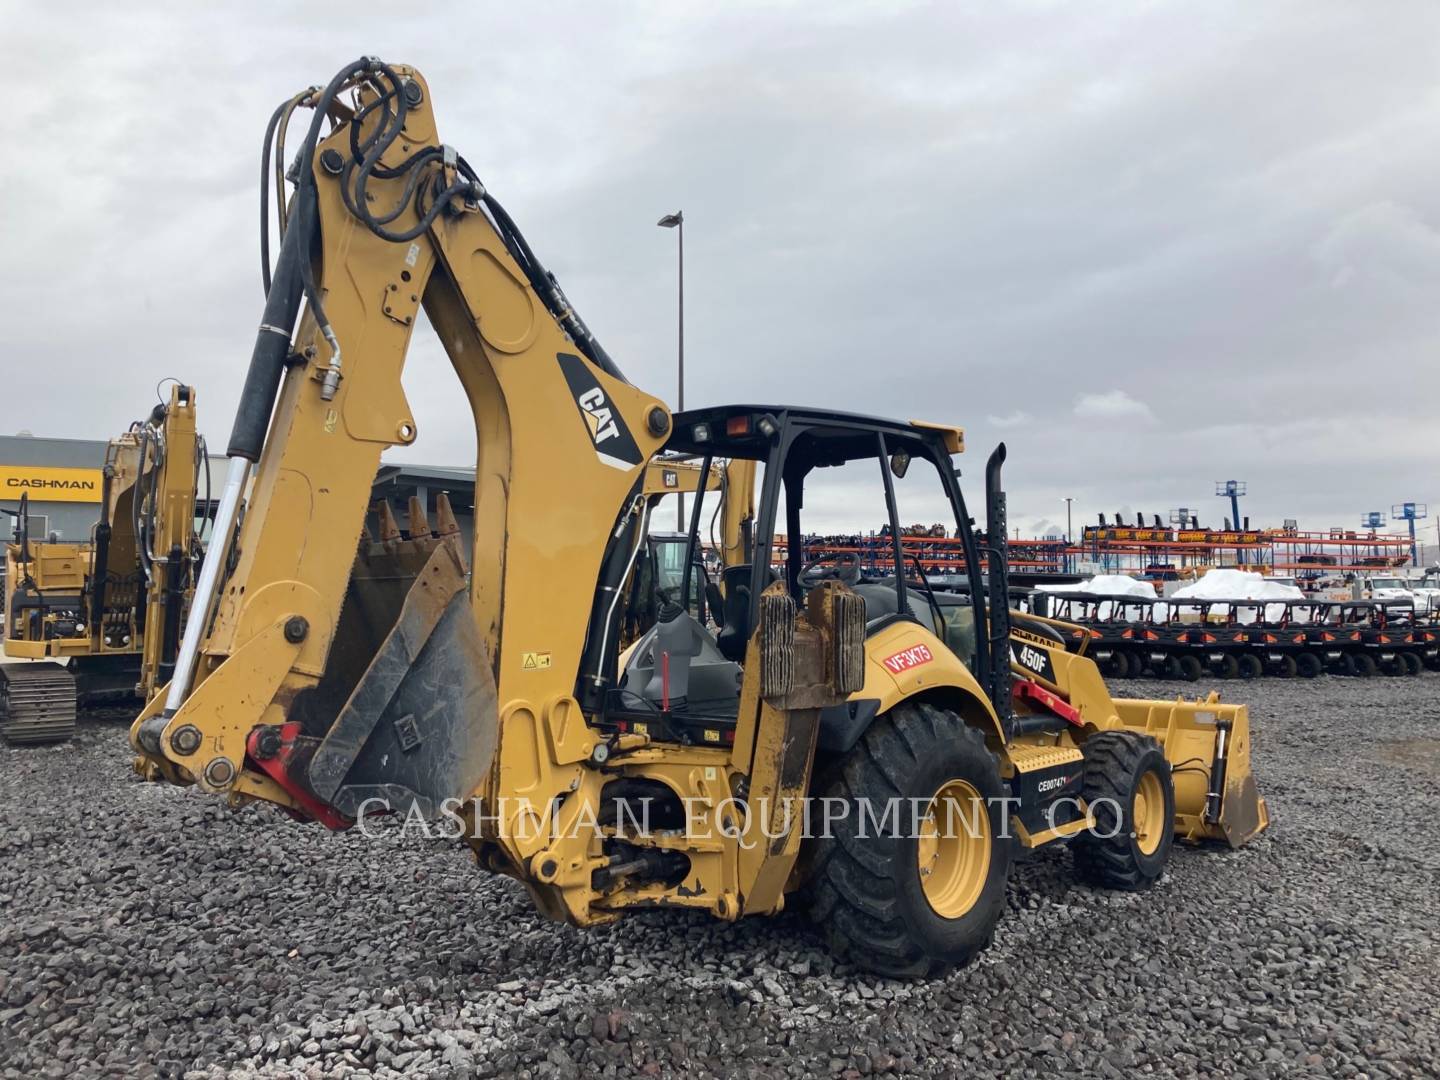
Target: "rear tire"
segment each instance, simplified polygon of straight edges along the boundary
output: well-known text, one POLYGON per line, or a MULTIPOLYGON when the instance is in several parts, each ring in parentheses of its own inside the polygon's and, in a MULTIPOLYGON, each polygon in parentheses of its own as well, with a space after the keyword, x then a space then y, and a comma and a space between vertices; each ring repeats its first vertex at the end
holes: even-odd
POLYGON ((1297 673, 1301 678, 1310 679, 1319 676, 1323 670, 1323 664, 1320 658, 1313 653, 1305 652, 1296 657, 1297 673))
POLYGON ((1193 656, 1181 656, 1179 660, 1180 676, 1184 681, 1194 682, 1200 680, 1203 670, 1200 660, 1193 656))
POLYGON ((1252 679, 1262 676, 1264 670, 1262 662, 1257 656, 1247 654, 1238 657, 1238 667, 1240 679, 1252 679))
POLYGON ((1125 655, 1126 662, 1128 667, 1128 678, 1139 678, 1143 676, 1145 671, 1145 661, 1139 653, 1134 652, 1130 652, 1125 655))
POLYGON ((1284 655, 1276 663, 1274 674, 1281 678, 1294 678, 1298 672, 1298 666, 1296 658, 1288 655, 1284 655))
POLYGON ((1145 890, 1161 878, 1173 843, 1175 797, 1170 766, 1159 743, 1152 737, 1129 731, 1109 731, 1092 736, 1081 746, 1085 756, 1083 797, 1096 816, 1095 829, 1079 834, 1073 847, 1076 870, 1081 879, 1091 884, 1131 891, 1145 890))
POLYGON ((1375 676, 1378 669, 1375 659, 1367 653, 1360 653, 1353 656, 1354 669, 1356 676, 1368 678, 1375 676))
POLYGON ((846 757, 839 773, 822 795, 846 802, 844 820, 822 819, 830 834, 812 838, 811 919, 824 931, 834 952, 873 972, 892 977, 928 977, 967 963, 988 945, 1004 908, 1013 845, 1002 814, 1005 791, 995 757, 987 748, 981 732, 966 725, 958 715, 921 702, 909 702, 879 718, 846 757), (956 858, 930 841, 929 875, 921 875, 927 840, 911 820, 911 799, 923 806, 954 785, 985 801, 983 812, 960 803, 948 844, 960 844, 956 858), (892 799, 900 801, 894 824, 877 828, 892 799), (970 821, 977 825, 983 837, 968 832, 970 821), (957 884, 946 893, 945 881, 952 876, 957 884), (860 817, 864 800, 870 800, 866 818, 860 817))
POLYGON ((1220 679, 1233 679, 1239 676, 1239 665, 1238 660, 1234 655, 1226 654, 1212 664, 1212 670, 1220 679))
POLYGON ((1401 660, 1405 669, 1405 674, 1412 677, 1420 674, 1423 668, 1423 663, 1420 657, 1414 653, 1402 653, 1401 660))

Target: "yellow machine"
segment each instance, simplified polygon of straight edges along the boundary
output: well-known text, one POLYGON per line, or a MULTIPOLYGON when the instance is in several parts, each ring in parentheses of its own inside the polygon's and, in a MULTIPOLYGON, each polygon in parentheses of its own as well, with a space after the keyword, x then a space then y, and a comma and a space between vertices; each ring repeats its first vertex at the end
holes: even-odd
POLYGON ((679 602, 704 623, 724 605, 718 581, 711 581, 704 554, 706 546, 721 567, 749 561, 752 541, 755 462, 737 461, 712 464, 704 475, 697 460, 666 456, 652 460, 646 469, 643 490, 650 513, 663 495, 699 493, 703 474, 705 492, 719 491, 707 538, 699 532, 693 547, 688 532, 650 532, 625 585, 620 643, 623 649, 654 625, 661 607, 668 602, 679 602))
POLYGON ((699 493, 701 487, 700 476, 705 475, 704 491, 720 491, 721 497, 710 521, 710 546, 719 554, 722 564, 728 566, 749 559, 748 546, 752 541, 754 487, 756 475, 755 462, 739 460, 712 463, 707 472, 703 472, 698 459, 679 456, 663 456, 649 462, 644 473, 643 492, 652 507, 659 498, 666 495, 699 493))
MULTIPOLYGON (((1005 600, 1003 446, 987 464, 987 544, 974 535, 952 461, 964 444, 959 428, 803 409, 740 405, 674 414, 625 379, 464 158, 439 141, 427 86, 417 71, 365 58, 279 107, 270 129, 284 131, 296 108, 314 109, 229 449, 231 464, 174 675, 130 730, 138 767, 238 802, 265 801, 337 829, 378 812, 459 825, 480 866, 522 881, 545 914, 586 927, 636 908, 688 907, 725 919, 775 912, 801 898, 840 952, 881 973, 922 976, 967 961, 987 944, 1002 910, 1012 850, 1073 840, 1078 868, 1092 882, 1141 889, 1160 877, 1174 837, 1244 843, 1267 824, 1249 765, 1250 735, 1245 707, 1204 702, 1112 700, 1093 662, 1067 650, 1044 621, 1013 618, 1005 600), (759 477, 750 552, 726 553, 718 633, 682 609, 620 657, 620 597, 648 533, 647 465, 662 451, 698 459, 702 477, 718 462, 748 462, 759 477), (412 521, 408 540, 364 535, 367 498, 381 451, 418 437, 400 379, 412 329, 423 304, 475 412, 477 447, 474 550, 412 521), (806 484, 825 468, 863 466, 896 540, 888 575, 849 560, 806 562, 806 484), (902 557, 894 484, 913 470, 945 496, 965 550, 970 592, 940 595, 902 557), (771 569, 775 534, 787 538, 783 570, 771 569)), ((689 544, 697 544, 704 505, 692 510, 689 544)))
POLYGON ((180 629, 201 550, 195 524, 196 491, 205 462, 204 441, 197 433, 194 388, 176 383, 167 401, 108 445, 102 483, 101 518, 86 542, 66 542, 30 537, 27 502, 23 498, 14 541, 6 546, 4 655, 49 662, 0 665, 0 735, 13 745, 68 739, 74 725, 77 700, 137 696, 147 700, 170 676, 180 639, 180 629))

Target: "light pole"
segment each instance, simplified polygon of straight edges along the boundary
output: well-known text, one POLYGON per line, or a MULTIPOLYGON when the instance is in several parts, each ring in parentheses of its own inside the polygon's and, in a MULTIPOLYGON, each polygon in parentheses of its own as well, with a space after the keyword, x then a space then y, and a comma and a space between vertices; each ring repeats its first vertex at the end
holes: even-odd
MULTIPOLYGON (((684 296, 683 273, 684 264, 683 245, 683 211, 677 211, 672 214, 666 214, 656 223, 659 227, 676 229, 678 238, 678 388, 677 411, 684 411, 684 296)), ((677 531, 686 532, 684 494, 678 492, 677 531)))
POLYGON ((1064 559, 1064 572, 1069 573, 1070 554, 1069 549, 1072 543, 1072 525, 1071 514, 1073 498, 1074 497, 1064 497, 1067 509, 1066 546, 1066 551, 1064 559))
POLYGON ((1228 480, 1222 482, 1216 480, 1216 496, 1230 498, 1232 509, 1232 519, 1231 527, 1238 536, 1236 552, 1238 565, 1246 562, 1244 547, 1239 545, 1243 543, 1243 532, 1239 508, 1239 496, 1248 494, 1246 481, 1228 480))
POLYGON ((1416 524, 1417 520, 1425 519, 1428 515, 1428 509, 1427 504, 1410 502, 1406 502, 1392 507, 1392 519, 1408 521, 1411 544, 1411 566, 1419 566, 1416 524))

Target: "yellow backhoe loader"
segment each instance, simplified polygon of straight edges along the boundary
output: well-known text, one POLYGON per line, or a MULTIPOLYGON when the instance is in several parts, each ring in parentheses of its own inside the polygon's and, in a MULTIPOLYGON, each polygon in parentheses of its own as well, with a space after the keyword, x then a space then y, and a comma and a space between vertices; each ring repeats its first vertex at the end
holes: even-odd
MULTIPOLYGON (((916 977, 968 962, 992 938, 1014 849, 1072 841, 1080 873, 1103 886, 1142 889, 1161 876, 1174 838, 1245 843, 1268 822, 1252 776, 1246 708, 1209 701, 1113 700, 1092 661, 1068 650, 1044 623, 1013 620, 1005 599, 1003 446, 987 462, 987 542, 974 535, 953 462, 964 446, 959 428, 790 407, 739 404, 676 413, 626 380, 465 158, 439 140, 428 85, 416 70, 364 58, 282 104, 272 119, 262 176, 296 109, 311 108, 273 273, 265 257, 266 302, 229 446, 230 466, 173 678, 130 730, 139 767, 239 802, 265 801, 338 830, 381 813, 459 825, 480 866, 521 881, 546 915, 587 927, 639 908, 682 906, 730 920, 804 900, 837 951, 880 973, 916 977), (682 609, 620 657, 621 592, 648 535, 647 465, 662 453, 757 466, 753 543, 723 568, 718 633, 682 609), (400 375, 422 305, 474 409, 477 446, 474 550, 412 521, 408 540, 365 536, 366 502, 381 451, 418 437, 400 375), (806 561, 807 486, 837 467, 864 469, 895 540, 888 575, 842 558, 806 561), (928 588, 902 557, 895 485, 908 474, 945 499, 964 547, 970 592, 946 596, 928 588), (771 568, 776 533, 786 536, 785 562, 771 568)), ((695 546, 708 492, 697 490, 688 539, 695 546)))
POLYGON ((204 439, 197 434, 194 389, 178 383, 171 385, 169 399, 108 444, 102 475, 101 516, 87 542, 69 542, 29 536, 28 500, 22 499, 13 542, 6 546, 4 655, 45 662, 0 665, 0 736, 13 745, 63 741, 73 732, 77 702, 98 702, 113 698, 147 700, 171 675, 201 546, 195 519, 197 487, 209 481, 204 439))

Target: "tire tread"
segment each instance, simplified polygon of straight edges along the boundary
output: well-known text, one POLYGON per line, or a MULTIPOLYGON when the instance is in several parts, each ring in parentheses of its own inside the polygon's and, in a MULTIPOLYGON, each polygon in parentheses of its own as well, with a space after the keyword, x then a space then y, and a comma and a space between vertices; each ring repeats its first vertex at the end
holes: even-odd
MULTIPOLYGON (((807 887, 812 920, 823 929, 832 950, 863 967, 890 977, 925 978, 965 965, 993 940, 993 925, 987 929, 982 942, 964 956, 949 961, 929 955, 911 933, 889 876, 894 856, 878 838, 858 836, 853 815, 848 815, 833 827, 833 837, 817 839, 811 879, 807 887)), ((856 804, 865 797, 882 802, 903 792, 907 774, 937 746, 950 739, 961 739, 994 763, 994 755, 986 748, 983 734, 957 717, 923 701, 898 706, 871 726, 822 795, 856 804)))

